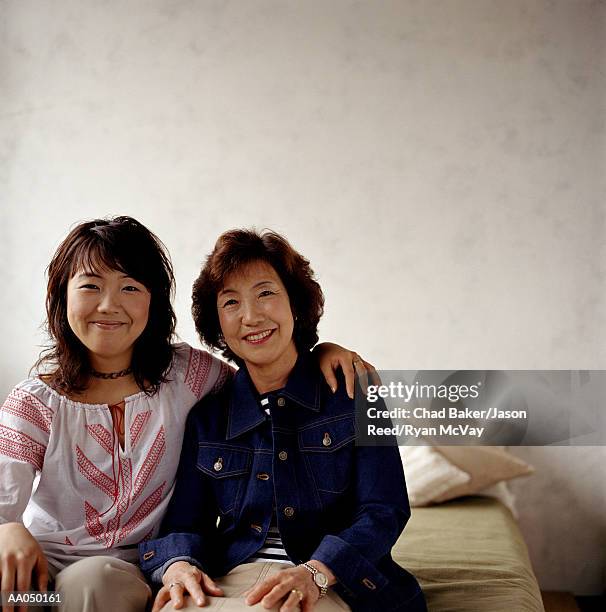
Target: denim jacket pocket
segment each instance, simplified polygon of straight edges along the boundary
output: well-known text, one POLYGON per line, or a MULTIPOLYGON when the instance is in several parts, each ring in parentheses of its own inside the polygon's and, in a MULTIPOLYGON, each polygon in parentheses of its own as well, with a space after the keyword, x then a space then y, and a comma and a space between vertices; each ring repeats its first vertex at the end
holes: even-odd
POLYGON ((253 453, 251 449, 216 443, 200 443, 198 449, 197 468, 210 478, 211 485, 215 493, 217 504, 222 514, 228 514, 238 507, 250 473, 253 453))
POLYGON ((328 493, 342 493, 349 487, 353 465, 353 452, 355 436, 354 415, 346 415, 346 416, 334 418, 302 428, 299 432, 299 448, 311 472, 318 491, 328 493))

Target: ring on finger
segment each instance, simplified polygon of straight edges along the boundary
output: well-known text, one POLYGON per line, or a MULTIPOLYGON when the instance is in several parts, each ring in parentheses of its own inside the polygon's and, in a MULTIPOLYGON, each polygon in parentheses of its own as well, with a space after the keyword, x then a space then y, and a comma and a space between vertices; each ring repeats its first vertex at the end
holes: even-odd
POLYGON ((178 586, 182 588, 184 588, 184 583, 180 581, 176 581, 171 583, 170 582, 168 589, 169 587, 169 590, 176 586, 178 586))
POLYGON ((299 601, 302 601, 304 597, 303 592, 298 589, 292 589, 291 592, 297 595, 299 599, 299 601))

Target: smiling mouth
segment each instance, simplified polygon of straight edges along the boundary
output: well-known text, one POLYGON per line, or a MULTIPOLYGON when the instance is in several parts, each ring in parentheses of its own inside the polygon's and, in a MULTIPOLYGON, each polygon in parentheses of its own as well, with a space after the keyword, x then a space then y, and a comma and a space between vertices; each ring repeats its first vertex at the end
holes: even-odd
POLYGON ((244 336, 244 340, 252 344, 260 344, 267 340, 270 336, 274 333, 275 329, 265 330, 261 332, 257 332, 249 334, 244 336))
POLYGON ((93 321, 92 324, 96 327, 100 329, 107 330, 114 330, 119 328, 126 323, 114 321, 93 321))

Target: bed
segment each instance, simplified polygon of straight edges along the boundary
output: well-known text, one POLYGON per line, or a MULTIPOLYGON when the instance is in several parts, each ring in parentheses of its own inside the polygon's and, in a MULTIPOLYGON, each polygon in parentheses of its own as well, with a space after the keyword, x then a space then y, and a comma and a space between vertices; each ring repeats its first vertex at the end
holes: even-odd
POLYGON ((410 520, 392 552, 394 559, 417 577, 425 592, 429 612, 540 612, 544 610, 538 585, 528 555, 526 545, 511 512, 497 500, 484 497, 466 497, 434 506, 413 508, 410 520))

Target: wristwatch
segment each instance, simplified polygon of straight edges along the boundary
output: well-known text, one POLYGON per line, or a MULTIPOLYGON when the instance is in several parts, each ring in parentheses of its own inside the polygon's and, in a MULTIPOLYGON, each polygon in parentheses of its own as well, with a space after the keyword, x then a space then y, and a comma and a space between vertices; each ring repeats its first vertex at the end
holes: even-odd
POLYGON ((328 580, 327 576, 312 565, 306 561, 306 563, 300 564, 311 573, 313 577, 314 582, 320 591, 320 599, 326 595, 328 587, 328 580))

